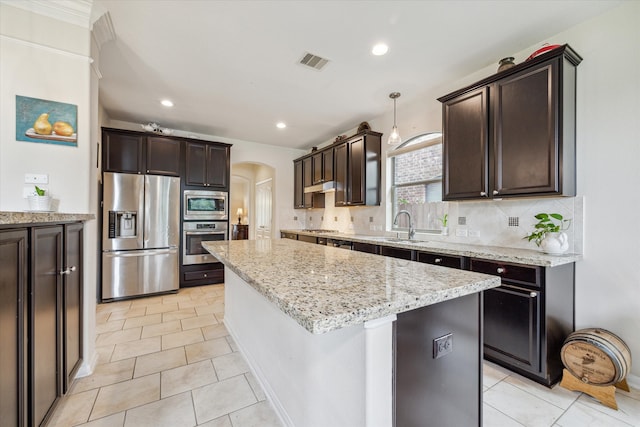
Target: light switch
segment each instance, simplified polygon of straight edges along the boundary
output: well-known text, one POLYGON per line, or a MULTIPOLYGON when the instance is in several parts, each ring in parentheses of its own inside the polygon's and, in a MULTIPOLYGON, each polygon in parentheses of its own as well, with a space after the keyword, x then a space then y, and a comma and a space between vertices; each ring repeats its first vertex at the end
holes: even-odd
POLYGON ((24 182, 28 184, 48 184, 48 175, 46 174, 25 174, 25 177, 24 182))

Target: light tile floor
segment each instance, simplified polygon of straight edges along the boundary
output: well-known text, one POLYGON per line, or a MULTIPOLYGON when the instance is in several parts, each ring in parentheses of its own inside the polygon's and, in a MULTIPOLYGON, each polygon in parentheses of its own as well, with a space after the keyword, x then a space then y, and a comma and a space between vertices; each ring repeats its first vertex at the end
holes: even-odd
MULTIPOLYGON (((98 305, 96 320, 96 347, 99 361, 93 374, 75 382, 70 393, 61 400, 48 427, 86 426, 91 427, 184 427, 195 426, 220 427, 260 427, 281 426, 277 417, 224 326, 224 289, 223 284, 182 289, 176 294, 144 298, 98 305)), ((618 392, 616 396, 619 412, 606 408, 590 397, 558 387, 551 389, 538 385, 492 363, 484 362, 484 427, 537 426, 579 427, 586 426, 640 426, 640 391, 618 392)))

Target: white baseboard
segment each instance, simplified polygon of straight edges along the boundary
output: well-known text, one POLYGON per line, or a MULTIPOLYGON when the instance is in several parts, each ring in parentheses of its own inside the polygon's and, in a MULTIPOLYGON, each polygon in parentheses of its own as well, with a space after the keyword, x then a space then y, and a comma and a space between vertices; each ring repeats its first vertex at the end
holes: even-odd
POLYGON ((77 373, 75 379, 79 378, 84 377, 91 375, 94 371, 97 364, 98 358, 98 354, 94 351, 90 361, 84 360, 77 373))
POLYGON ((636 390, 640 389, 640 376, 629 374, 626 378, 627 382, 631 388, 638 389, 636 390))

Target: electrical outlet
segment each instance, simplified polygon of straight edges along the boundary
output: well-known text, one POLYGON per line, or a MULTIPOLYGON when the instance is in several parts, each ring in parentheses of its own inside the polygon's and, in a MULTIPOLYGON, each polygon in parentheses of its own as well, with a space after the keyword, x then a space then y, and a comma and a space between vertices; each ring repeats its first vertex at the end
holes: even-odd
POLYGON ((48 175, 44 174, 25 174, 24 182, 28 184, 48 184, 48 175))
POLYGON ((338 217, 336 216, 334 216, 334 221, 337 222, 338 221, 338 217))
POLYGON ((373 217, 369 217, 369 221, 370 223, 374 221, 374 218, 373 217))
POLYGON ((295 215, 293 218, 294 221, 297 221, 298 219, 297 215, 296 217, 295 215))
POLYGON ((441 337, 433 339, 433 358, 436 359, 440 358, 452 352, 452 332, 441 337))
POLYGON ((459 237, 467 237, 468 235, 468 230, 466 229, 462 229, 458 228, 457 230, 456 228, 456 236, 459 237))
POLYGON ((476 230, 469 230, 468 234, 470 238, 471 237, 480 237, 480 231, 476 230))

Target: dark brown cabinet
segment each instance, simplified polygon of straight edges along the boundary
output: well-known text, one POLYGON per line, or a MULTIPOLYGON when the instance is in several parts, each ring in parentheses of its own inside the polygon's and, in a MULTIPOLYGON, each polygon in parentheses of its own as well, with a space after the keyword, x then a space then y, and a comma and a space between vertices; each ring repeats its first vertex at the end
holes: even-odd
POLYGON ((213 187, 221 189, 228 187, 229 163, 229 146, 217 143, 193 142, 186 142, 186 164, 185 185, 190 186, 213 187))
POLYGON ((443 104, 444 155, 443 170, 443 200, 454 200, 545 195, 575 195, 575 152, 576 68, 582 59, 568 44, 439 99, 443 104))
POLYGON ((574 329, 574 264, 568 264, 549 268, 480 260, 471 258, 470 269, 477 272, 498 275, 503 279, 500 287, 484 291, 484 354, 485 358, 548 386, 558 381, 562 374, 562 363, 560 357, 560 351, 565 339, 574 329))
POLYGON ((177 140, 164 137, 146 137, 146 168, 142 168, 147 174, 151 174, 173 176, 180 176, 180 148, 181 142, 177 140))
POLYGON ((47 422, 58 400, 68 389, 82 361, 82 281, 83 223, 63 224, 0 230, 0 308, 3 321, 0 327, 0 361, 2 370, 0 396, 3 418, 2 425, 14 426, 39 425, 47 422))
POLYGON ((163 137, 146 136, 144 134, 113 129, 103 128, 102 136, 103 146, 103 171, 138 174, 152 174, 176 176, 180 176, 180 163, 181 159, 180 140, 163 137))
POLYGON ((313 174, 312 180, 314 185, 319 184, 333 180, 333 148, 329 148, 321 151, 312 156, 313 174))
POLYGON ((27 297, 27 265, 28 232, 26 228, 15 230, 0 230, 0 314, 2 321, 0 328, 0 410, 2 416, 2 425, 9 427, 14 427, 26 425, 26 408, 25 389, 26 367, 25 361, 26 349, 25 330, 25 317, 27 297))
POLYGON ((62 329, 61 320, 61 302, 62 294, 60 274, 63 262, 63 226, 50 226, 33 229, 31 243, 31 282, 29 315, 30 405, 32 409, 32 425, 40 425, 47 417, 50 410, 62 394, 62 341, 59 333, 62 329))
POLYGON ((298 209, 303 208, 322 208, 325 206, 324 201, 325 198, 323 193, 317 193, 305 192, 305 187, 310 187, 313 183, 313 177, 314 173, 313 164, 313 160, 311 156, 308 156, 294 161, 294 208, 298 209))
POLYGON ((248 225, 244 224, 233 224, 232 227, 232 240, 244 240, 248 239, 248 225))
POLYGON ((453 268, 462 269, 466 269, 466 259, 465 257, 450 255, 445 255, 427 252, 418 251, 416 255, 416 261, 435 265, 453 268))
POLYGON ((380 205, 381 157, 381 133, 366 131, 352 137, 336 146, 334 150, 334 178, 336 183, 335 206, 374 205, 380 205))
POLYGON ((298 209, 300 208, 304 208, 304 187, 303 164, 302 160, 297 160, 299 161, 294 161, 294 208, 298 209))
POLYGON ((63 393, 67 392, 82 362, 82 313, 83 299, 82 295, 83 285, 83 231, 83 223, 64 225, 64 259, 62 304, 63 348, 64 358, 63 375, 63 393))

